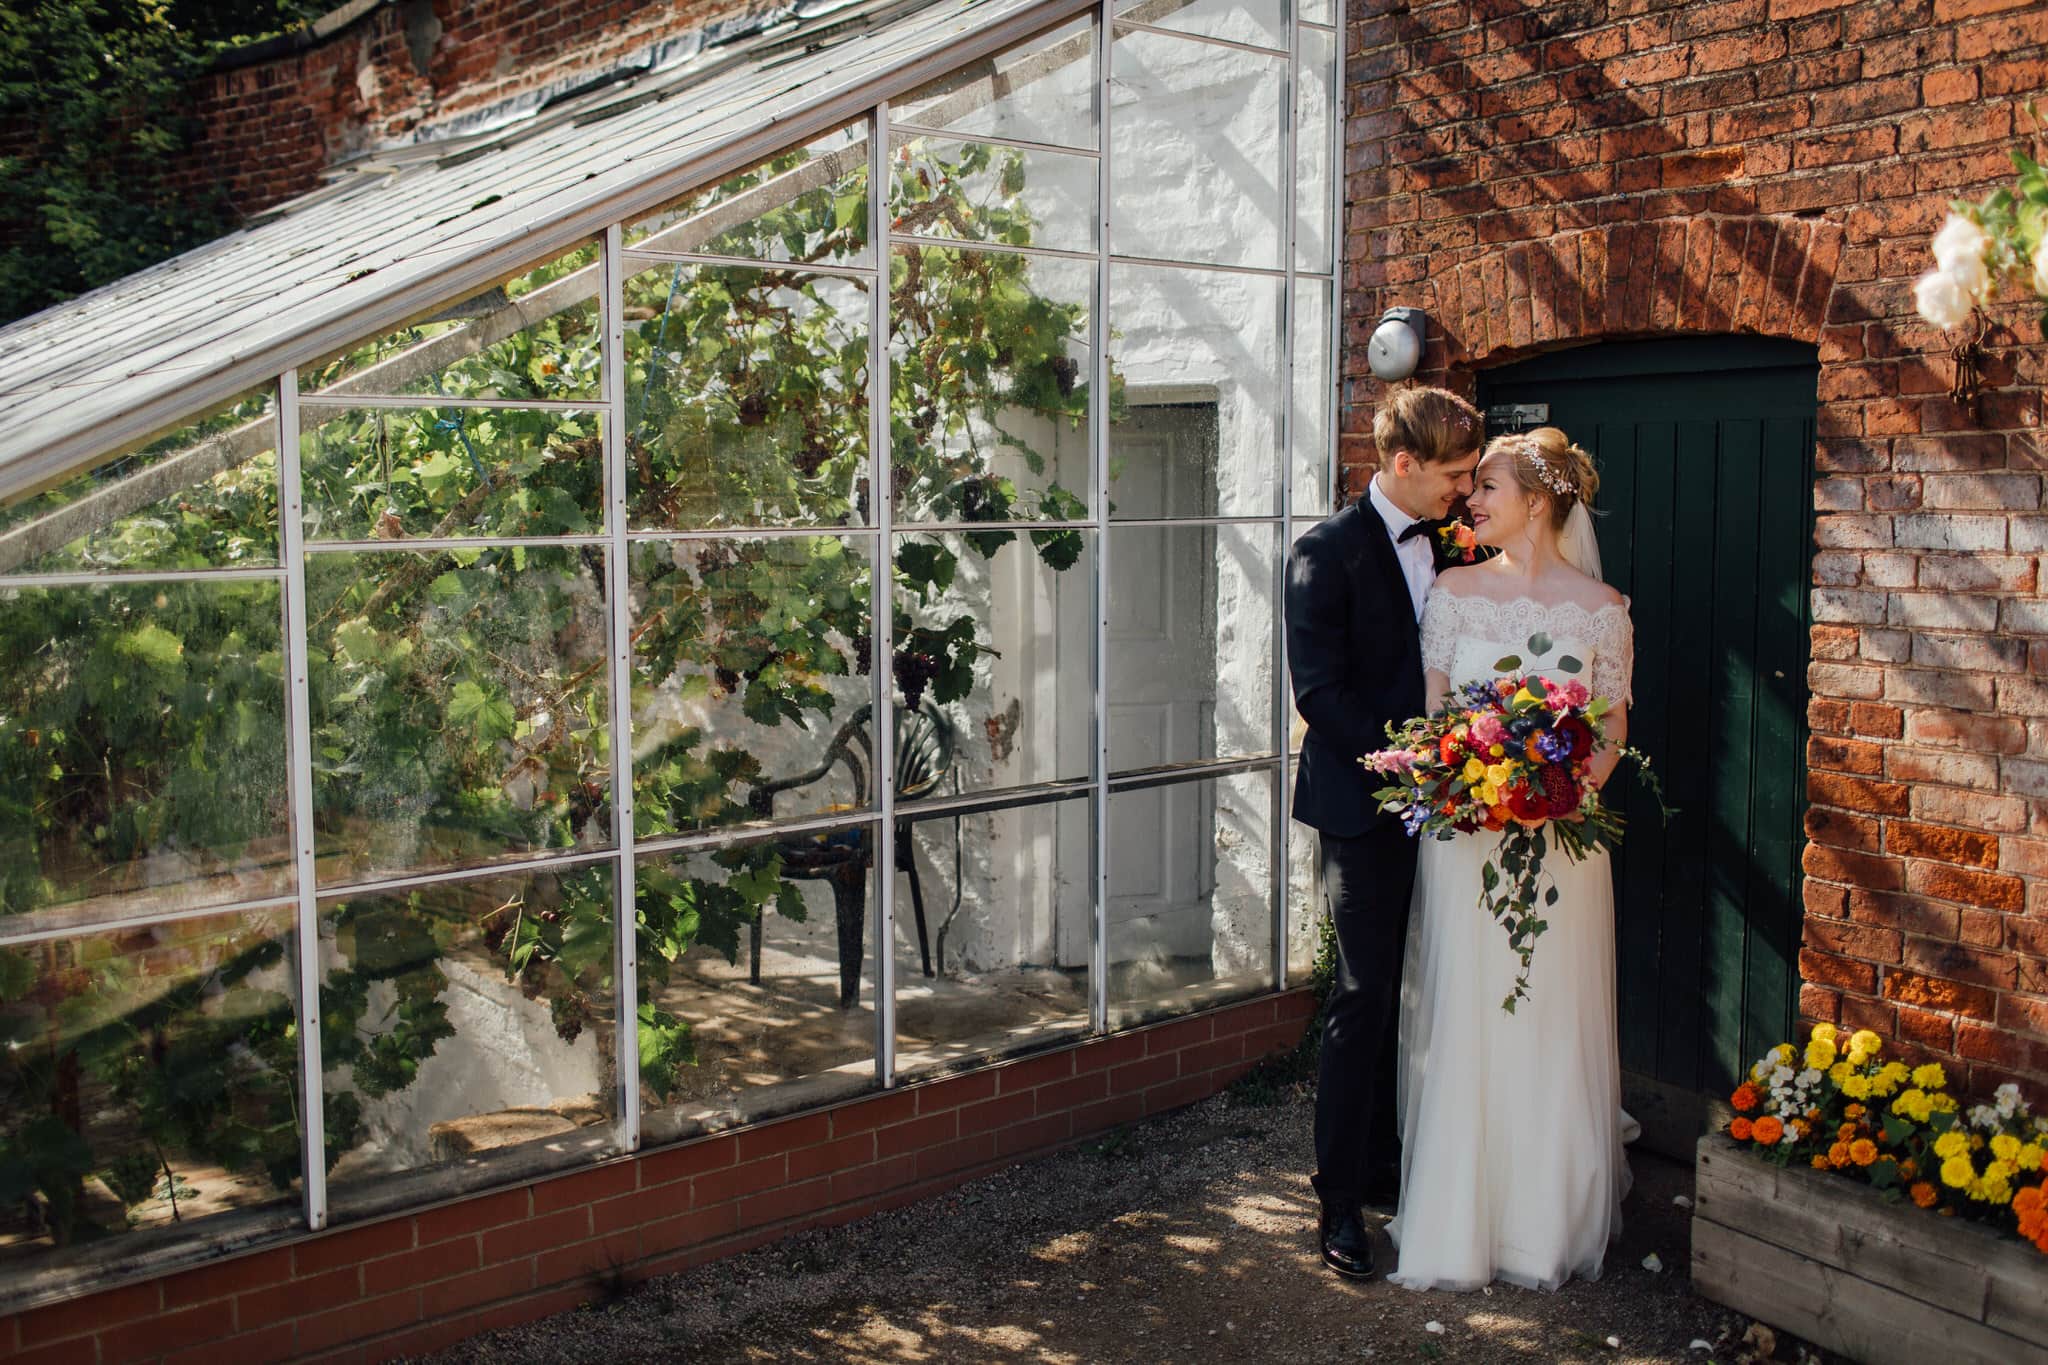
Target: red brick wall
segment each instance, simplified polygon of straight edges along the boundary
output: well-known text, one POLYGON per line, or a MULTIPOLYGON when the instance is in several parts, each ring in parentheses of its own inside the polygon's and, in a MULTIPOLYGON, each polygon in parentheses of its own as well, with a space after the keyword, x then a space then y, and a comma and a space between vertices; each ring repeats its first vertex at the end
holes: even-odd
POLYGON ((809 1228, 839 1223, 922 1198, 1021 1159, 1212 1095, 1263 1059, 1294 1047, 1315 1004, 1308 991, 1298 990, 773 1122, 647 1152, 582 1171, 365 1224, 20 1314, 0 1324, 0 1359, 16 1365, 122 1365, 126 1362, 366 1361, 439 1349, 474 1333, 563 1310, 599 1295, 598 1277, 619 1269, 635 1280, 689 1268, 809 1228))
POLYGON ((418 131, 558 82, 599 75, 659 40, 763 7, 754 0, 405 0, 371 10, 359 20, 304 50, 216 71, 201 81, 192 98, 204 130, 180 170, 193 187, 219 185, 237 210, 248 215, 316 187, 329 164, 386 143, 412 140, 418 131))
POLYGON ((1806 1017, 1869 1027, 1949 1067, 1974 1092, 2013 1077, 2048 1104, 2048 608, 2039 596, 2048 522, 2042 511, 2041 389, 2048 366, 2035 306, 1999 307, 1980 418, 1948 401, 1950 339, 1914 317, 1910 289, 1948 200, 2008 183, 2023 99, 2048 86, 2048 7, 2035 0, 1560 0, 1352 0, 1347 91, 1344 451, 1355 485, 1371 458, 1370 417, 1380 390, 1365 371, 1363 343, 1386 306, 1423 306, 1432 322, 1423 378, 1469 389, 1475 370, 1570 342, 1613 337, 1744 332, 1814 342, 1820 357, 1809 812, 1801 1007, 1806 1017))

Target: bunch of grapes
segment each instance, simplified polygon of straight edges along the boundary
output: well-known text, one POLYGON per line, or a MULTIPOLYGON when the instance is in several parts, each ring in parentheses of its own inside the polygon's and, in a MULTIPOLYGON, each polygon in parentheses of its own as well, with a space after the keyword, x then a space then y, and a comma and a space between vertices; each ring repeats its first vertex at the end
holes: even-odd
POLYGON ((902 693, 908 707, 917 708, 926 688, 940 670, 943 661, 937 656, 923 651, 898 651, 893 658, 893 673, 896 684, 902 693))
POLYGON ((855 667, 859 676, 869 676, 871 669, 872 637, 865 631, 851 637, 850 645, 854 655, 855 667))

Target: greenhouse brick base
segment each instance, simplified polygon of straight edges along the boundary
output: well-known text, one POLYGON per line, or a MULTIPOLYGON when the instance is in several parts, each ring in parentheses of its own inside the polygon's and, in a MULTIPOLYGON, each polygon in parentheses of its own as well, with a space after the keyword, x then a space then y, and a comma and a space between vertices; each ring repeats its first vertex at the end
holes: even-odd
POLYGON ((1311 993, 1298 990, 757 1126, 661 1148, 571 1174, 332 1231, 156 1280, 132 1284, 18 1315, 0 1327, 0 1360, 69 1365, 142 1361, 373 1360, 439 1348, 484 1330, 553 1313, 595 1297, 615 1270, 635 1279, 683 1270, 809 1228, 839 1223, 929 1196, 980 1174, 1211 1095, 1264 1059, 1295 1046, 1314 1007, 1311 993))

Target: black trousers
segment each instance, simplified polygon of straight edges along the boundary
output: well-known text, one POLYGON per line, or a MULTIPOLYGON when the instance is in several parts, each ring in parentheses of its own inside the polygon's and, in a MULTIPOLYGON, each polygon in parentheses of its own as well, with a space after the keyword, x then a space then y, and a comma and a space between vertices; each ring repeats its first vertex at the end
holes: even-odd
POLYGON ((1318 836, 1324 890, 1337 944, 1336 977, 1326 1008, 1315 1111, 1316 1170, 1312 1181, 1326 1209, 1357 1207, 1370 1186, 1392 1180, 1399 1167, 1400 1129, 1396 1090, 1400 981, 1411 898, 1417 868, 1417 843, 1389 820, 1358 837, 1318 836))

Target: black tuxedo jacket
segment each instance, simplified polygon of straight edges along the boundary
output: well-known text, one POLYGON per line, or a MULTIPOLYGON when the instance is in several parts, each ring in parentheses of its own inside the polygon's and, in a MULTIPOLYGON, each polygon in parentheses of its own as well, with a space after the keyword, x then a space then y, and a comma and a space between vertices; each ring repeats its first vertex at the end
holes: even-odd
MULTIPOLYGON (((1307 723, 1294 793, 1293 818, 1332 836, 1355 837, 1378 828, 1392 818, 1379 812, 1372 794, 1383 783, 1357 762, 1362 755, 1387 745, 1386 727, 1423 713, 1424 681, 1419 632, 1409 592, 1385 524, 1367 496, 1362 498, 1303 534, 1288 555, 1284 609, 1287 652, 1296 707, 1307 723)), ((1433 554, 1441 549, 1432 536, 1433 554)))

